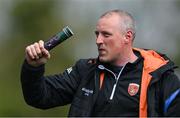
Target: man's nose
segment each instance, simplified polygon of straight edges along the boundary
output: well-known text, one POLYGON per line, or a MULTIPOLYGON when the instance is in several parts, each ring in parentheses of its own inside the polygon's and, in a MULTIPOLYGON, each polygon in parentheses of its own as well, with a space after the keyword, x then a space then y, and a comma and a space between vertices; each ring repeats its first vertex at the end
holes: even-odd
POLYGON ((96 44, 102 44, 103 42, 103 37, 99 34, 96 39, 96 44))

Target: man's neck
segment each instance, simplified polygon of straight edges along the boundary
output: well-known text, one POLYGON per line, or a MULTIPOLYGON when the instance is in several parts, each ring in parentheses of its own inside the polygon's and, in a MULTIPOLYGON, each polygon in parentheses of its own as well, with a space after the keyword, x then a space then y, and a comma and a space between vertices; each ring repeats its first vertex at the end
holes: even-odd
POLYGON ((120 58, 115 62, 112 64, 118 66, 123 66, 127 64, 128 62, 132 63, 136 61, 138 58, 134 53, 132 49, 130 50, 128 50, 130 51, 123 54, 119 57, 122 57, 120 58))

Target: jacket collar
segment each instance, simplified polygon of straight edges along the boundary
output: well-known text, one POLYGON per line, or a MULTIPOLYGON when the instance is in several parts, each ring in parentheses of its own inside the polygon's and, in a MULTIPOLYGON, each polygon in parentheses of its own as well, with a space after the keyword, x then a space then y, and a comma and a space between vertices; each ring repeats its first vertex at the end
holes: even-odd
POLYGON ((162 54, 153 50, 144 49, 134 48, 132 49, 139 51, 144 59, 144 68, 153 78, 151 82, 151 84, 159 80, 163 74, 165 72, 169 70, 172 70, 178 67, 176 66, 175 66, 173 62, 164 54, 162 54))
MULTIPOLYGON (((133 50, 139 52, 142 57, 144 60, 144 69, 152 76, 154 77, 152 78, 161 78, 162 75, 165 71, 170 70, 178 67, 176 66, 175 66, 173 62, 164 54, 162 54, 153 50, 146 49, 134 48, 133 49, 133 50)), ((97 66, 102 65, 106 66, 107 65, 109 64, 101 62, 100 63, 99 58, 97 58, 97 66)), ((131 68, 135 67, 133 65, 135 64, 131 63, 133 64, 129 64, 133 66, 131 68)))

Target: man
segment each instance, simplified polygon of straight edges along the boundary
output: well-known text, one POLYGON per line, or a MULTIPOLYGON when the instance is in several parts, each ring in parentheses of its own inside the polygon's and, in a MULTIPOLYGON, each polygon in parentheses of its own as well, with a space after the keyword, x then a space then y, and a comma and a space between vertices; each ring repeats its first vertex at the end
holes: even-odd
POLYGON ((174 73, 174 68, 176 67, 171 60, 164 55, 156 52, 152 50, 148 50, 133 48, 133 41, 135 37, 135 24, 132 16, 127 12, 120 10, 113 10, 107 12, 100 17, 97 24, 95 33, 96 35, 96 42, 99 54, 97 59, 81 59, 71 68, 64 71, 64 73, 51 76, 43 76, 45 63, 50 59, 50 54, 44 47, 44 42, 40 41, 31 45, 26 47, 26 51, 25 61, 22 68, 21 77, 22 87, 25 100, 29 105, 39 108, 45 109, 72 103, 71 104, 69 116, 137 116, 141 117, 152 116, 180 116, 180 83, 178 78, 174 73))

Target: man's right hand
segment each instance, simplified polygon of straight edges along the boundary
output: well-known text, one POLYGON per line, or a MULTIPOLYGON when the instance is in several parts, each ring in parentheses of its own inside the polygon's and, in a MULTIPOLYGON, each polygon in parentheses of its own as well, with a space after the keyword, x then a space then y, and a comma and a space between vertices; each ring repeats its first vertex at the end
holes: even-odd
POLYGON ((39 42, 35 42, 35 43, 26 47, 25 52, 25 57, 29 65, 30 64, 32 66, 37 67, 46 63, 49 58, 50 60, 50 55, 49 51, 44 48, 44 43, 41 39, 39 42))

